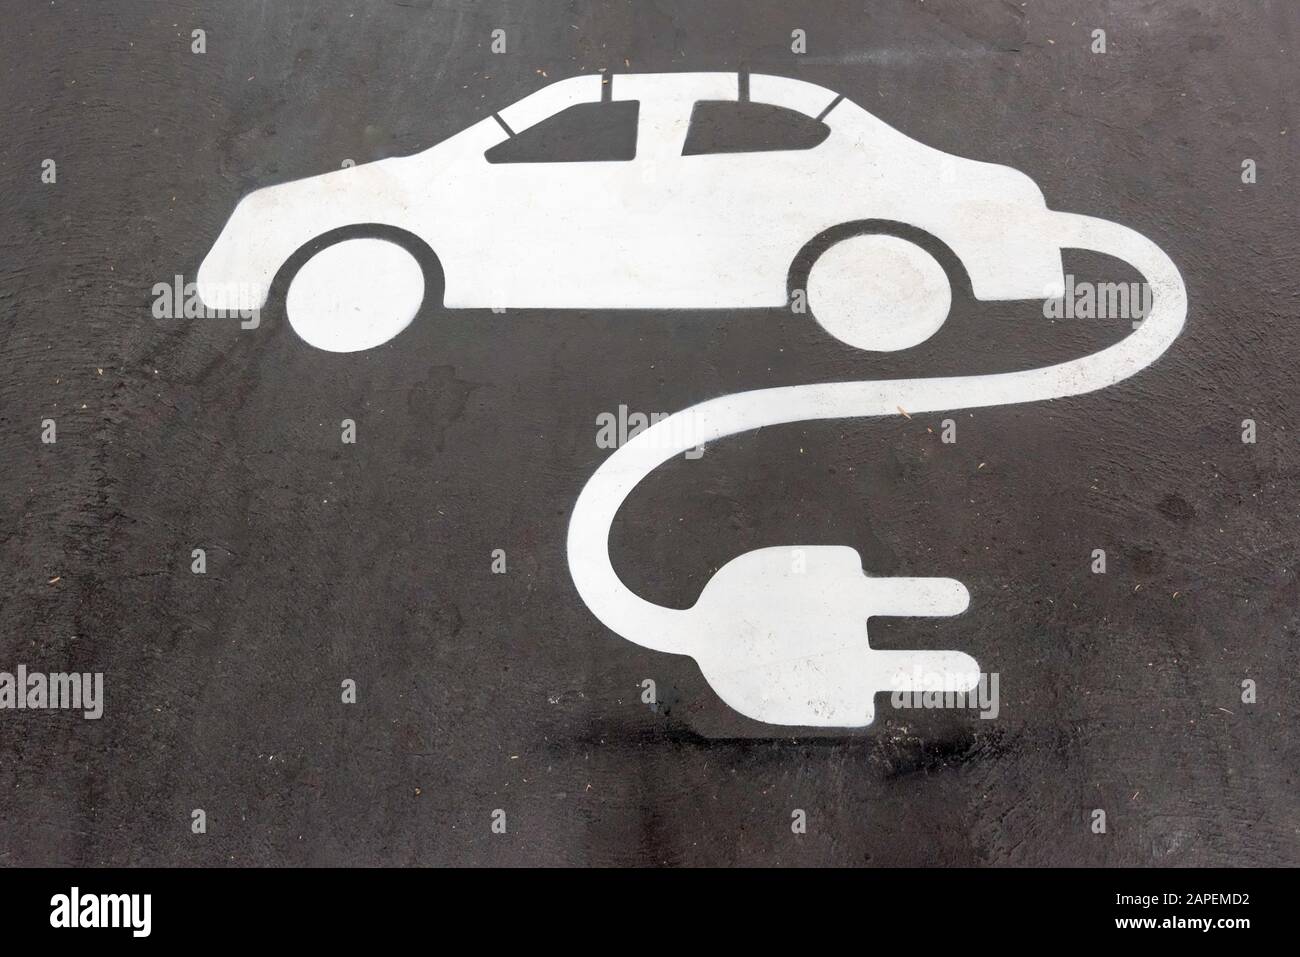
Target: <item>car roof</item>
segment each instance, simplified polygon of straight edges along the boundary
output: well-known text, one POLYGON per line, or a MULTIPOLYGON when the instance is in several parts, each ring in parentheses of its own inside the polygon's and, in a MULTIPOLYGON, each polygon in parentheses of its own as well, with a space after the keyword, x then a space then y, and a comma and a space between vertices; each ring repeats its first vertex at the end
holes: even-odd
POLYGON ((713 72, 589 74, 557 80, 500 111, 501 118, 514 130, 524 129, 569 106, 603 100, 653 100, 658 99, 691 100, 742 99, 742 92, 747 89, 748 99, 791 109, 816 117, 838 98, 834 92, 808 81, 772 75, 717 71, 713 72))

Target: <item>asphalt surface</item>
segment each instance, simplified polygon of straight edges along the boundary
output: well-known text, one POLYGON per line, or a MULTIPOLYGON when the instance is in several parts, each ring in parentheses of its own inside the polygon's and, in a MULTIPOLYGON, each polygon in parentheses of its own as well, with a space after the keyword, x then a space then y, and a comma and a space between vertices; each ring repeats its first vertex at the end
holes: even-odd
MULTIPOLYGON (((1 2, 0 7, 0 455, 0 667, 105 672, 105 717, 91 722, 65 712, 0 711, 0 864, 482 864, 1259 865, 1300 863, 1295 645, 1300 632, 1296 140, 1298 6, 1289 0, 775 3, 251 2, 1 2), (896 711, 881 697, 875 725, 848 733, 778 731, 739 716, 718 700, 690 659, 649 652, 603 629, 573 591, 563 545, 576 494, 609 451, 596 447, 596 416, 620 408, 669 413, 710 397, 770 385, 1030 368, 1092 352, 1128 332, 1126 321, 1045 320, 1039 303, 957 303, 944 330, 915 350, 873 357, 838 343, 807 317, 787 313, 455 312, 428 307, 397 340, 369 352, 334 356, 305 346, 273 302, 255 331, 230 320, 154 319, 151 286, 194 273, 239 198, 254 188, 426 148, 555 79, 586 71, 741 69, 807 78, 842 93, 923 144, 1029 173, 1055 208, 1118 220, 1155 240, 1181 269, 1190 299, 1186 331, 1159 362, 1111 390, 1060 401, 956 413, 958 443, 940 443, 940 415, 785 426, 733 437, 664 467, 632 495, 614 529, 613 559, 629 586, 658 603, 688 607, 717 568, 748 549, 793 543, 853 545, 872 574, 950 575, 969 585, 972 607, 958 619, 878 619, 871 636, 882 647, 957 647, 1000 675, 1000 715, 896 711), (207 549, 207 574, 190 573, 192 548, 207 549), (357 444, 340 443, 341 419, 357 421, 357 444), (1092 549, 1107 550, 1107 574, 1091 573, 1092 549), (644 678, 657 682, 658 706, 641 703, 644 678), (807 53, 790 52, 792 29, 807 31, 807 53), (340 703, 342 680, 357 682, 357 704, 340 703), (1242 159, 1257 160, 1258 182, 1241 182, 1242 159), (792 810, 807 811, 807 834, 791 833, 792 810), (45 418, 57 420, 57 443, 39 441, 45 418), (490 52, 492 30, 506 30, 507 53, 490 52), (1096 27, 1107 30, 1107 53, 1090 52, 1096 27), (206 53, 191 53, 192 29, 206 30, 206 53), (41 182, 43 159, 57 161, 57 182, 41 182), (490 572, 496 548, 507 552, 507 574, 490 572)), ((1065 267, 1081 279, 1137 279, 1122 263, 1069 252, 1065 267)))

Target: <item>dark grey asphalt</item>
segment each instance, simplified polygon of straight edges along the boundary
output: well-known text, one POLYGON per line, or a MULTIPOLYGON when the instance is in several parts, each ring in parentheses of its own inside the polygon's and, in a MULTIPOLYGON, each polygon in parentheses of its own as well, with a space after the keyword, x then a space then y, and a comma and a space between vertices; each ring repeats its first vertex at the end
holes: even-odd
MULTIPOLYGON (((106 717, 91 723, 64 713, 0 712, 0 865, 39 864, 1261 864, 1300 863, 1296 643, 1300 634, 1296 116, 1298 6, 1290 0, 1134 0, 1130 2, 537 2, 1 2, 0 42, 0 666, 106 672, 106 717), (628 501, 613 537, 619 571, 646 598, 686 607, 719 565, 752 548, 791 543, 854 545, 872 573, 954 575, 971 587, 972 608, 958 619, 877 621, 872 639, 888 647, 958 647, 1001 676, 1001 717, 895 712, 881 699, 877 724, 853 734, 779 736, 725 708, 690 661, 643 650, 605 631, 573 592, 563 550, 568 511, 598 462, 594 418, 606 410, 674 411, 708 397, 771 384, 1028 368, 1092 351, 1126 332, 1123 322, 1047 322, 1034 304, 960 304, 939 336, 904 354, 868 357, 834 341, 806 316, 778 314, 457 313, 428 308, 398 340, 372 352, 332 356, 302 344, 273 307, 255 332, 228 321, 154 320, 151 285, 193 272, 239 198, 253 188, 425 148, 556 78, 592 70, 738 69, 741 65, 833 87, 924 144, 1028 172, 1054 207, 1120 221, 1154 239, 1182 269, 1190 301, 1186 332, 1160 362, 1118 387, 1076 399, 958 414, 959 443, 940 445, 937 416, 775 428, 733 438, 664 468, 628 501), (659 683, 657 712, 638 700, 645 677, 659 683), (358 444, 340 445, 338 421, 357 420, 358 444), (207 576, 188 571, 194 546, 208 549, 207 576), (1108 550, 1108 575, 1089 573, 1091 549, 1108 550), (342 679, 357 680, 359 703, 339 704, 342 679), (509 574, 490 574, 492 549, 507 550, 509 574), (808 54, 789 52, 791 29, 807 30, 808 54), (1092 28, 1107 29, 1108 53, 1089 52, 1092 28), (508 54, 489 53, 492 29, 507 30, 508 54), (57 419, 57 445, 40 444, 40 422, 57 419), (791 809, 807 810, 808 834, 791 834, 791 809), (190 833, 192 809, 207 811, 208 834, 190 833), (207 54, 189 52, 193 28, 207 30, 207 54), (492 809, 507 810, 508 833, 490 833, 492 809), (1240 182, 1244 157, 1258 161, 1258 183, 1240 182), (1107 834, 1090 832, 1092 809, 1107 810, 1107 834), (43 158, 57 160, 57 184, 41 184, 43 158), (1255 445, 1240 442, 1242 419, 1259 423, 1255 445), (1258 703, 1240 701, 1245 678, 1258 682, 1258 703)), ((1103 257, 1068 256, 1066 268, 1082 278, 1133 278, 1103 257)))

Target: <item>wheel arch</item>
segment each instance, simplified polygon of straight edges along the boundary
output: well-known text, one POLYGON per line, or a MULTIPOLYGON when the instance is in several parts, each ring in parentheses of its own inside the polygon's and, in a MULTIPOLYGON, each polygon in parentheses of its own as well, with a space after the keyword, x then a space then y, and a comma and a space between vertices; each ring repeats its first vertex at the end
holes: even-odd
POLYGON ((817 258, 829 248, 842 240, 861 235, 889 235, 915 243, 933 256, 947 275, 955 297, 973 298, 970 276, 960 258, 946 243, 924 229, 897 221, 884 219, 864 219, 845 222, 826 229, 804 244, 794 258, 787 277, 787 301, 798 290, 806 290, 808 277, 817 258))
POLYGON ((424 239, 404 227, 383 223, 359 223, 328 230, 320 234, 298 248, 280 265, 271 284, 267 302, 282 305, 290 282, 301 267, 310 259, 324 249, 348 239, 367 238, 390 241, 406 250, 420 264, 425 280, 425 293, 421 311, 431 305, 442 306, 445 287, 445 272, 440 258, 424 239))

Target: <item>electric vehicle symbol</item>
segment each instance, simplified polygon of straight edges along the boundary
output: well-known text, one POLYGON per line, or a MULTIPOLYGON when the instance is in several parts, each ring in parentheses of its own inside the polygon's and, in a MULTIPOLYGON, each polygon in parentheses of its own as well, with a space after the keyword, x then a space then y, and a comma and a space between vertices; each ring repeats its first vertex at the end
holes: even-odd
POLYGON ((690 309, 785 307, 797 293, 826 331, 860 350, 894 351, 922 344, 946 322, 956 285, 980 300, 1049 299, 1063 294, 1062 249, 1081 248, 1122 258, 1142 272, 1153 290, 1153 308, 1130 335, 1097 353, 1052 366, 992 375, 788 385, 710 399, 658 422, 615 451, 593 474, 574 505, 566 543, 571 575, 584 602, 605 627, 647 648, 692 656, 719 697, 743 715, 778 726, 853 727, 871 724, 879 692, 974 689, 980 677, 977 662, 962 651, 874 650, 867 639, 869 617, 959 615, 971 601, 965 585, 944 577, 884 578, 866 574, 856 551, 844 545, 760 548, 721 567, 689 610, 661 607, 636 596, 617 576, 608 553, 609 530, 626 495, 661 464, 683 452, 749 429, 802 421, 953 410, 1071 396, 1116 384, 1156 360, 1176 338, 1185 320, 1186 296, 1178 270, 1159 248, 1127 226, 1049 209, 1033 180, 1009 167, 959 158, 914 141, 831 90, 804 81, 756 74, 682 73, 576 77, 553 83, 427 150, 254 191, 239 203, 197 274, 199 293, 209 307, 244 310, 262 306, 276 276, 303 246, 319 247, 293 277, 284 302, 290 325, 308 344, 338 353, 370 348, 395 338, 430 298, 447 308, 690 309), (373 225, 404 241, 351 237, 350 230, 373 225), (431 276, 406 247, 421 249, 438 267, 431 276))
MULTIPOLYGON (((585 75, 555 82, 419 154, 382 160, 255 191, 240 202, 197 274, 200 295, 213 306, 229 289, 241 309, 259 307, 276 274, 297 249, 340 228, 375 223, 407 233, 434 253, 442 272, 444 308, 735 309, 786 305, 792 286, 806 291, 811 314, 832 334, 860 349, 891 350, 913 346, 935 332, 947 316, 951 293, 944 264, 914 239, 928 237, 979 299, 1040 298, 1062 284, 1060 251, 1041 228, 1048 212, 1041 191, 1027 176, 1006 167, 953 157, 910 139, 828 89, 792 78, 728 73, 585 75)), ((289 309, 291 324, 311 344, 340 351, 372 346, 411 320, 425 295, 401 246, 362 239, 323 255, 325 267, 311 266, 302 309, 289 309), (328 304, 361 296, 369 307, 337 320, 328 304), (376 297, 398 318, 371 330, 356 315, 376 316, 376 297), (393 302, 393 272, 407 301, 393 302)))

